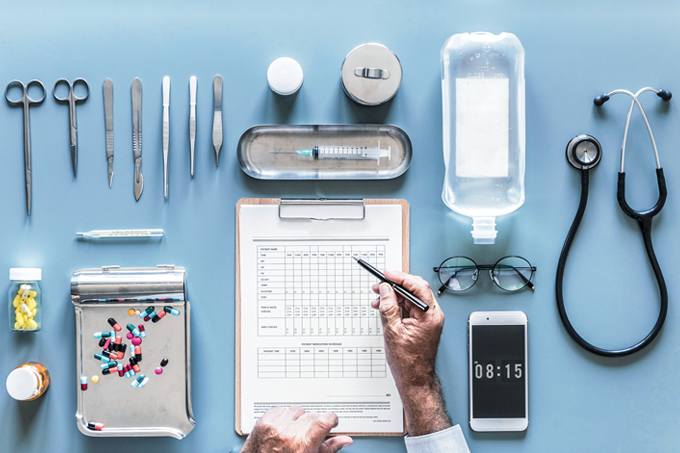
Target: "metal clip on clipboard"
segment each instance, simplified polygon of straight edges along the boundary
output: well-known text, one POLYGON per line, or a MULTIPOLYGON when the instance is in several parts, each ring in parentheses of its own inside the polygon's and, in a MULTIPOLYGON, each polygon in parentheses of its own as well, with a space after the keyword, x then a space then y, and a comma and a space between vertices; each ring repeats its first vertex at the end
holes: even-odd
POLYGON ((279 219, 286 219, 333 220, 363 220, 365 217, 365 203, 363 199, 281 199, 279 205, 279 219))

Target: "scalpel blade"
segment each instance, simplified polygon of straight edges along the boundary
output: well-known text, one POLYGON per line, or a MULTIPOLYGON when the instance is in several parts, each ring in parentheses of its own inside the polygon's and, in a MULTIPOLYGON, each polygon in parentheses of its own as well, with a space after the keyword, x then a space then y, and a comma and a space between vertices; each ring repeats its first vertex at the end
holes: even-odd
POLYGON ((221 148, 223 143, 222 105, 222 90, 223 80, 220 75, 216 75, 213 82, 214 96, 214 106, 213 129, 213 146, 215 151, 216 165, 218 168, 221 148))
POLYGON ((135 78, 132 83, 131 91, 132 103, 133 148, 134 168, 134 194, 137 201, 140 199, 143 188, 143 177, 141 172, 142 154, 142 85, 139 78, 135 78))
POLYGON ((106 153, 108 164, 108 174, 109 186, 112 187, 113 171, 114 141, 113 130, 113 83, 108 77, 103 83, 103 92, 105 116, 106 146, 106 153))

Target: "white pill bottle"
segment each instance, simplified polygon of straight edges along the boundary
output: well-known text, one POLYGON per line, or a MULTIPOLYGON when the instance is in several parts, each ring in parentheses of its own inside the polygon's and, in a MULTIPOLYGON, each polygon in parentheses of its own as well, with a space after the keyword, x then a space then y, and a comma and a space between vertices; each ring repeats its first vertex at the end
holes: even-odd
POLYGON ((494 244, 497 233, 495 221, 496 217, 513 212, 523 204, 525 199, 524 175, 525 171, 525 101, 524 50, 518 38, 512 33, 493 34, 485 32, 455 34, 448 39, 441 50, 441 67, 443 106, 443 145, 445 168, 445 177, 442 194, 443 201, 452 211, 473 218, 472 238, 475 244, 494 244))

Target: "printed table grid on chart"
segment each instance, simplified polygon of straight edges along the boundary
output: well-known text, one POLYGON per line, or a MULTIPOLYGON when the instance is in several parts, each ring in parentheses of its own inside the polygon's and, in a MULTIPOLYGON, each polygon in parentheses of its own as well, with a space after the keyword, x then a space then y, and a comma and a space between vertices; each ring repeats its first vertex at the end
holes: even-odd
POLYGON ((321 246, 257 246, 258 303, 258 336, 348 336, 359 335, 382 336, 382 327, 379 315, 369 304, 377 297, 370 287, 378 281, 354 261, 351 257, 361 258, 379 269, 385 269, 385 245, 321 246))
POLYGON ((386 360, 384 348, 368 347, 349 348, 337 347, 304 347, 300 348, 258 348, 258 378, 386 378, 386 360))

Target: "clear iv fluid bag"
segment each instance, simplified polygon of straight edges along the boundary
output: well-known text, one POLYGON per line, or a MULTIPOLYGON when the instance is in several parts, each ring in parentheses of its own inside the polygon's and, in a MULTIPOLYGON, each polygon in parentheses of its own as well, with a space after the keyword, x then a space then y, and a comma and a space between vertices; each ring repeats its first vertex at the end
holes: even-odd
POLYGON ((524 50, 518 38, 512 33, 493 34, 484 32, 456 34, 450 37, 441 49, 441 64, 443 107, 443 143, 445 174, 442 196, 444 203, 455 212, 473 218, 472 236, 475 244, 494 244, 496 235, 495 217, 515 211, 523 204, 525 197, 524 181, 525 165, 525 103, 524 50))

